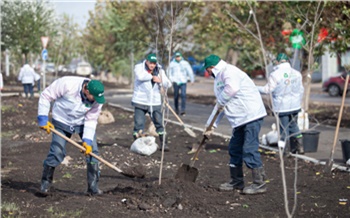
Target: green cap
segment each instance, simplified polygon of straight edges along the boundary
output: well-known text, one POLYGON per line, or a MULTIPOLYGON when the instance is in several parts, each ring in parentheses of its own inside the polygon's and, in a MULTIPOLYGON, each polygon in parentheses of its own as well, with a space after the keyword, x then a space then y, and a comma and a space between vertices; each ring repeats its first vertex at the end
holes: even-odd
POLYGON ((276 60, 279 62, 284 61, 282 60, 288 61, 289 61, 289 60, 288 56, 284 53, 279 53, 277 56, 276 60))
POLYGON ((183 55, 179 52, 176 52, 175 54, 176 58, 177 56, 181 56, 183 55))
POLYGON ((216 66, 219 62, 221 60, 219 56, 211 54, 212 55, 210 55, 204 59, 204 69, 208 69, 207 68, 212 66, 216 66))
POLYGON ((104 86, 100 81, 96 80, 90 80, 87 85, 87 89, 88 89, 90 94, 94 96, 95 101, 100 104, 101 104, 105 103, 104 92, 104 86))
POLYGON ((151 55, 150 53, 147 57, 147 59, 149 62, 156 63, 157 63, 157 58, 155 54, 153 52, 151 55))

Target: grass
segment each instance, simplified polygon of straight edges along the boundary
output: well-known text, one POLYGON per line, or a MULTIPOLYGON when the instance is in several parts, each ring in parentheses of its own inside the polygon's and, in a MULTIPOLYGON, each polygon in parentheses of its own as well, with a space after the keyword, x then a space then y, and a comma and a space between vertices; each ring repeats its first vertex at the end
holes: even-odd
POLYGON ((2 201, 1 208, 1 217, 5 218, 16 217, 21 217, 19 216, 21 212, 20 213, 19 205, 18 207, 15 203, 3 202, 2 201))
POLYGON ((16 112, 16 108, 13 107, 15 106, 9 105, 2 105, 1 107, 1 111, 4 112, 16 112))
POLYGON ((11 131, 3 132, 3 130, 0 134, 1 138, 9 138, 15 135, 16 133, 17 132, 11 131))
POLYGON ((52 206, 50 207, 49 208, 45 210, 52 215, 49 216, 53 218, 69 217, 70 218, 81 217, 83 212, 82 210, 72 211, 61 211, 59 212, 55 210, 53 206, 52 206))

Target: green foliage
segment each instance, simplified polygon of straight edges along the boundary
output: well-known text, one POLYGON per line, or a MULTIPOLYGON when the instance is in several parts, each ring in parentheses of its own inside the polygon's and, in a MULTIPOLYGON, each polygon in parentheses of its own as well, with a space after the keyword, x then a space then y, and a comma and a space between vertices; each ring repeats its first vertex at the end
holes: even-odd
POLYGON ((14 1, 6 0, 1 2, 1 23, 2 27, 1 36, 1 49, 3 50, 8 49, 14 53, 24 54, 26 57, 29 52, 35 53, 39 53, 41 49, 41 43, 40 36, 51 36, 55 34, 54 28, 55 24, 54 13, 52 8, 48 4, 41 0, 35 1, 14 1))

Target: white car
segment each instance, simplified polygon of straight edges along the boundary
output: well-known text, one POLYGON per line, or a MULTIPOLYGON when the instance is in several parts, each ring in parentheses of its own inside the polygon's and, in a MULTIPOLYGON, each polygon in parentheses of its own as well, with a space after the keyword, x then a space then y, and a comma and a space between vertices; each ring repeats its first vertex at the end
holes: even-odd
POLYGON ((76 74, 79 75, 84 76, 88 76, 92 73, 92 69, 91 65, 87 62, 82 62, 78 63, 78 65, 76 69, 76 74))

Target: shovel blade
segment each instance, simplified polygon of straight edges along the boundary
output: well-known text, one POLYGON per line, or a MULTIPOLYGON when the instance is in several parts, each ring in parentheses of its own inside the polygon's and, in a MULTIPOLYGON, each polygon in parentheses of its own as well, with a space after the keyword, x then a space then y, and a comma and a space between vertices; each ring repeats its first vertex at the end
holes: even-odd
POLYGON ((175 176, 175 179, 178 179, 184 181, 193 182, 193 183, 195 182, 199 172, 198 173, 198 169, 185 164, 182 164, 180 168, 178 170, 175 176))

